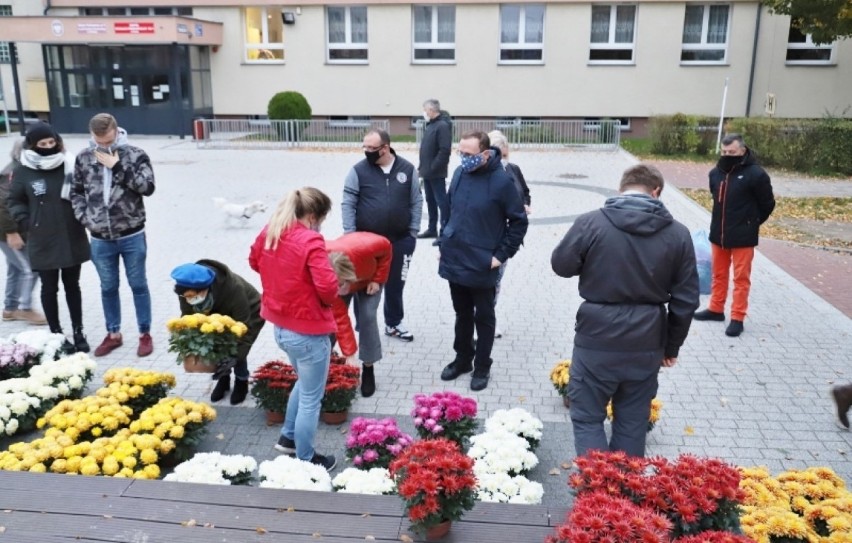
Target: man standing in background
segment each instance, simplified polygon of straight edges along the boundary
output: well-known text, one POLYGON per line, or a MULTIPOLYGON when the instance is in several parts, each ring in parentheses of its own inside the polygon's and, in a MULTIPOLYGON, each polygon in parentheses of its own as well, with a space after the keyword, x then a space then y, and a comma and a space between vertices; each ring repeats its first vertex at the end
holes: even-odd
POLYGON ((448 166, 452 145, 452 123, 448 113, 440 110, 440 105, 437 99, 430 99, 423 102, 423 116, 426 123, 420 148, 418 173, 423 184, 428 213, 428 228, 419 234, 417 238, 437 238, 438 232, 438 224, 442 230, 448 220, 449 208, 446 189, 446 179, 448 172, 448 166))

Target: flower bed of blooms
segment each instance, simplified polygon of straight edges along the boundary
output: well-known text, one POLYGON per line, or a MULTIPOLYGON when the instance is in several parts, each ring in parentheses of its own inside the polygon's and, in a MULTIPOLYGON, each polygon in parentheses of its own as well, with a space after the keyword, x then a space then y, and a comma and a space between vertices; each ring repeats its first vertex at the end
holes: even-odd
POLYGON ((543 423, 537 418, 527 411, 521 408, 506 409, 496 410, 485 422, 485 428, 486 432, 501 430, 517 435, 527 440, 529 444, 529 450, 534 452, 540 443, 542 437, 543 423))
POLYGON ((6 340, 0 340, 0 344, 10 345, 19 344, 25 345, 35 351, 35 359, 34 364, 42 363, 58 359, 69 353, 65 353, 62 348, 66 338, 61 334, 56 334, 43 330, 29 330, 12 335, 6 340))
POLYGON ((297 490, 331 491, 332 487, 330 475, 324 467, 285 455, 281 455, 274 459, 262 462, 258 470, 260 482, 259 486, 263 488, 273 488, 297 490))
POLYGON ((93 374, 96 364, 85 353, 79 353, 55 360, 49 360, 39 365, 31 367, 28 377, 9 379, 0 382, 0 432, 9 435, 33 430, 39 418, 62 399, 78 397, 93 374))
POLYGON ((197 453, 190 459, 176 466, 172 472, 164 477, 165 481, 170 481, 226 485, 250 485, 253 479, 253 473, 258 467, 255 459, 251 457, 242 455, 223 455, 217 451, 208 453, 197 453))
POLYGON ((477 412, 477 405, 474 399, 461 396, 453 392, 437 392, 430 395, 418 394, 414 396, 415 406, 411 414, 414 419, 414 425, 419 436, 423 439, 445 438, 458 443, 461 447, 465 447, 467 439, 474 434, 477 424, 475 419, 477 412))
POLYGON ((413 443, 412 437, 401 432, 394 418, 374 419, 359 417, 351 422, 346 442, 346 457, 351 460, 356 468, 367 470, 374 468, 387 468, 392 460, 398 456, 404 449, 413 443))
POLYGON ((5 343, 0 345, 0 380, 4 380, 12 378, 25 377, 28 375, 29 369, 39 361, 39 355, 37 350, 27 344, 21 343, 5 343))
POLYGON ((388 469, 375 467, 367 470, 355 468, 348 468, 344 470, 332 480, 333 489, 337 492, 376 495, 385 495, 392 494, 396 492, 394 481, 392 480, 388 469))
POLYGON ((852 493, 846 489, 845 482, 827 467, 814 467, 803 470, 789 470, 773 478, 765 467, 741 468, 742 478, 740 485, 745 494, 743 513, 741 520, 744 533, 759 543, 842 542, 852 541, 852 493))

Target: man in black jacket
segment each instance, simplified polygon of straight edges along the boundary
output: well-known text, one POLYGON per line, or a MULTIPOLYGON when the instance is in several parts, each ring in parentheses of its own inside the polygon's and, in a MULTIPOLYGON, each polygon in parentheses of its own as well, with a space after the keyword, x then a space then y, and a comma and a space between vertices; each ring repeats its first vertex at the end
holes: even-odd
MULTIPOLYGON (((261 297, 256 288, 238 274, 234 273, 224 264, 214 260, 200 260, 195 263, 189 263, 176 267, 171 274, 179 300, 181 315, 198 313, 226 315, 246 325, 249 330, 239 339, 236 360, 234 367, 235 383, 229 402, 233 405, 242 403, 247 396, 249 374, 247 356, 265 323, 260 314, 261 297)), ((230 368, 225 372, 217 371, 218 381, 211 394, 211 402, 218 402, 230 388, 230 368)))
POLYGON ((445 226, 449 215, 449 208, 446 191, 446 180, 452 145, 452 123, 448 113, 440 109, 440 103, 435 99, 430 99, 423 103, 423 113, 426 123, 420 148, 418 173, 423 184, 428 212, 428 228, 419 234, 417 238, 434 238, 438 236, 439 213, 441 230, 445 226))
POLYGON ((694 250, 688 229, 676 221, 658 199, 664 184, 662 174, 652 166, 640 164, 625 170, 620 185, 620 195, 607 199, 604 207, 580 216, 553 252, 551 262, 554 272, 563 277, 579 276, 579 292, 583 300, 577 314, 572 365, 568 391, 577 456, 583 455, 589 450, 621 450, 633 456, 644 456, 646 434, 652 400, 657 393, 659 368, 674 366, 699 302, 699 288, 694 250), (608 444, 604 428, 607 404, 611 400, 613 405, 612 435, 608 444))
POLYGON ((754 248, 758 243, 760 225, 766 221, 774 209, 775 203, 770 177, 757 163, 753 154, 739 134, 729 134, 722 140, 721 155, 716 167, 709 172, 709 184, 713 199, 713 206, 709 238, 712 249, 712 269, 711 296, 707 309, 694 314, 695 321, 725 321, 724 309, 728 290, 730 270, 733 265, 733 291, 730 322, 725 332, 728 336, 737 337, 744 331, 743 322, 747 314, 751 268, 754 255, 754 248))
POLYGON ((390 136, 382 129, 371 129, 363 138, 364 159, 358 162, 350 171, 345 180, 342 203, 343 227, 344 233, 359 231, 371 232, 385 237, 392 242, 392 258, 390 272, 384 288, 384 305, 385 335, 407 342, 413 341, 414 337, 404 326, 403 290, 414 250, 422 213, 422 196, 413 164, 397 155, 390 145, 390 136))

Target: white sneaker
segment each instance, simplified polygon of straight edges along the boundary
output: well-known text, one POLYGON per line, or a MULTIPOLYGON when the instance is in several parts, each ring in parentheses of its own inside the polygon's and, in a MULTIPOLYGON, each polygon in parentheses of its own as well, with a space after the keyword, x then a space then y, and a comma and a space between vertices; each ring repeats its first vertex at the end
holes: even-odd
POLYGON ((414 337, 410 332, 406 330, 401 323, 398 325, 393 327, 385 326, 385 335, 399 339, 406 342, 410 342, 413 341, 414 337))

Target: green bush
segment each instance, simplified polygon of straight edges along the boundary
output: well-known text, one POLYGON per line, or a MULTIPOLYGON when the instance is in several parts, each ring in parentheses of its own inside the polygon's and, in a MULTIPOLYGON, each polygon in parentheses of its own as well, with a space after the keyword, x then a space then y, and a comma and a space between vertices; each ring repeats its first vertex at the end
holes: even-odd
POLYGON ((678 113, 670 116, 661 116, 653 117, 650 123, 651 149, 653 153, 664 155, 687 154, 708 154, 714 150, 716 130, 713 128, 714 122, 712 118, 693 116, 678 113))
POLYGON ((270 120, 307 120, 311 119, 312 113, 312 109, 304 96, 298 92, 294 91, 286 91, 275 94, 268 103, 267 114, 270 120))

